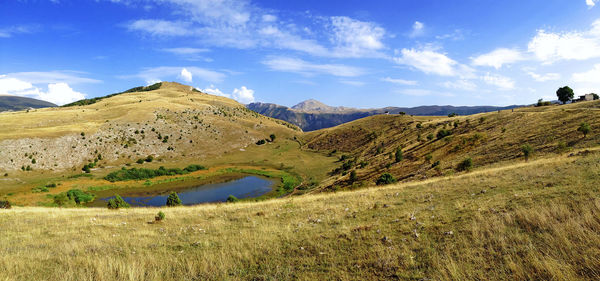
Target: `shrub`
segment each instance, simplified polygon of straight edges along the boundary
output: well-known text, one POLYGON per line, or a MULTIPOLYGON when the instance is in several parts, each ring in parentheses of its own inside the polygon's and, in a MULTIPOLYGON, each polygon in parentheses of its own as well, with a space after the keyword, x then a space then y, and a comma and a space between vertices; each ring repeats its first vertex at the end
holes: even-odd
POLYGON ((430 162, 432 159, 433 158, 431 153, 429 153, 425 156, 425 160, 428 162, 430 162))
POLYGON ((357 175, 355 170, 353 170, 350 173, 349 180, 352 184, 353 183, 357 180, 357 175))
POLYGON ((159 211, 157 215, 155 217, 155 221, 160 222, 158 221, 163 221, 165 218, 165 214, 161 211, 159 211))
POLYGON ((276 135, 275 134, 271 134, 270 137, 271 142, 272 142, 276 139, 276 135))
POLYGON ((527 161, 533 152, 533 148, 528 144, 524 144, 521 148, 523 155, 527 161))
POLYGON ((68 196, 64 193, 62 193, 55 195, 53 198, 54 203, 59 206, 63 206, 66 205, 69 201, 69 200, 68 196))
POLYGON ((455 117, 459 115, 455 113, 451 113, 447 115, 449 116, 447 117, 455 117))
POLYGON ((94 194, 87 193, 79 189, 72 189, 66 192, 66 194, 70 201, 71 200, 72 200, 77 204, 85 203, 90 202, 94 200, 95 196, 94 194))
POLYGON ((205 170, 206 168, 204 166, 195 164, 192 164, 183 169, 185 170, 183 171, 190 172, 194 172, 200 170, 205 170))
POLYGON ((152 162, 154 159, 155 158, 151 155, 150 155, 146 157, 145 161, 148 162, 152 162))
POLYGON ((131 206, 123 199, 117 193, 114 198, 110 199, 107 204, 108 209, 115 209, 124 208, 128 208, 131 206))
POLYGON ((90 164, 87 164, 83 166, 82 171, 84 171, 86 173, 90 173, 91 171, 89 165, 90 164))
POLYGON ((399 162, 403 160, 403 156, 402 147, 398 147, 396 150, 395 155, 395 162, 399 162))
POLYGON ((427 139, 430 140, 432 140, 435 136, 434 135, 430 133, 430 134, 427 135, 427 139))
POLYGON ((394 183, 398 181, 389 173, 383 173, 376 181, 376 185, 384 185, 394 183))
POLYGON ((431 166, 431 168, 434 168, 439 166, 440 165, 440 161, 438 160, 434 162, 431 166))
POLYGON ((163 176, 183 175, 192 172, 200 170, 207 169, 205 167, 200 165, 192 164, 183 169, 175 168, 166 169, 166 168, 161 166, 157 169, 136 168, 126 169, 124 167, 120 170, 112 172, 105 176, 104 179, 112 182, 130 180, 139 180, 148 179, 156 177, 163 176))
POLYGON ((229 195, 226 201, 226 202, 230 203, 234 203, 239 202, 239 199, 236 197, 232 195, 229 195))
POLYGON ((470 158, 466 158, 457 165, 457 170, 460 171, 469 171, 471 170, 473 166, 473 162, 471 158, 469 157, 470 158))
POLYGON ((11 205, 9 201, 2 200, 1 202, 0 200, 0 209, 11 209, 11 205))
POLYGON ((441 139, 452 134, 453 133, 449 130, 442 129, 438 131, 436 137, 438 138, 436 139, 441 139))
POLYGON ((258 145, 262 145, 266 143, 267 142, 263 139, 260 140, 255 143, 258 145))
POLYGON ((178 193, 172 192, 168 197, 166 201, 166 206, 171 207, 183 205, 180 199, 177 194, 178 193))
POLYGON ((138 164, 143 164, 144 163, 144 159, 139 159, 135 162, 138 164))
POLYGON ((577 131, 581 132, 584 136, 584 138, 590 133, 591 129, 589 124, 585 122, 582 122, 578 128, 577 131))
POLYGON ((50 188, 55 188, 57 186, 56 183, 48 183, 50 184, 46 184, 45 187, 50 188))
POLYGON ((417 129, 421 129, 423 127, 421 123, 417 123, 416 127, 417 129))

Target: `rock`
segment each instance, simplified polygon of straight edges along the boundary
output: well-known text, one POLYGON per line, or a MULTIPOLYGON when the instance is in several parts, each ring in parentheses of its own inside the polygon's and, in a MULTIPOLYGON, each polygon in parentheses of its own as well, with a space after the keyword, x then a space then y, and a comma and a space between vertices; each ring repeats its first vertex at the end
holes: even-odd
POLYGON ((380 240, 384 243, 391 243, 391 239, 389 237, 385 236, 380 240))
POLYGON ((453 231, 448 231, 443 234, 450 236, 454 234, 453 231))

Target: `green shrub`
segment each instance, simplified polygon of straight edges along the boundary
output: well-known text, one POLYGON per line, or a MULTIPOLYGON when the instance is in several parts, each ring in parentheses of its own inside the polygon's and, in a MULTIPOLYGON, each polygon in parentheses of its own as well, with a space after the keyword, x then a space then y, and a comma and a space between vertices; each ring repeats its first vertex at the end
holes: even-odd
POLYGON ((449 116, 447 117, 455 117, 459 115, 455 113, 451 113, 447 115, 449 116))
POLYGON ((356 182, 357 180, 357 175, 355 170, 352 170, 350 173, 349 177, 349 181, 352 183, 356 182))
POLYGON ((66 194, 70 201, 71 200, 72 200, 77 204, 85 203, 93 201, 95 197, 95 195, 90 193, 87 193, 79 189, 72 189, 66 192, 66 194))
POLYGON ((403 160, 403 156, 402 147, 398 147, 396 150, 395 155, 395 162, 399 162, 403 160))
POLYGON ((473 165, 473 163, 472 158, 468 157, 470 158, 466 158, 457 165, 457 171, 469 171, 472 169, 473 165))
POLYGON ((154 159, 155 158, 151 155, 150 155, 146 157, 145 161, 148 162, 152 162, 154 159))
POLYGON ((166 206, 171 207, 183 205, 180 199, 177 194, 178 193, 172 192, 168 197, 166 201, 166 206))
POLYGON ((270 137, 271 142, 274 142, 275 138, 276 140, 276 135, 275 134, 271 134, 270 137))
POLYGON ((56 183, 48 183, 50 184, 46 184, 45 187, 50 188, 55 188, 57 186, 56 183))
POLYGON ((434 168, 439 166, 440 165, 440 161, 438 160, 434 162, 431 166, 431 168, 434 168))
POLYGON ((11 209, 11 205, 9 201, 3 200, 1 201, 0 202, 0 209, 11 209))
POLYGON ((416 127, 417 129, 421 129, 423 127, 421 123, 417 123, 416 127))
POLYGON ((260 140, 255 143, 258 145, 262 145, 266 143, 267 142, 263 139, 260 140))
POLYGON ((427 135, 427 139, 430 140, 432 140, 434 137, 434 135, 430 133, 430 134, 427 135))
POLYGON ((139 159, 135 162, 138 164, 143 164, 145 162, 144 159, 139 159))
POLYGON ((108 209, 115 209, 124 208, 128 208, 131 206, 117 194, 116 194, 114 198, 110 199, 107 204, 108 209))
POLYGON ((112 172, 105 176, 104 179, 113 182, 119 181, 134 180, 139 180, 148 179, 161 176, 165 176, 182 175, 187 174, 194 171, 206 169, 204 166, 192 164, 183 169, 173 168, 167 169, 162 166, 158 169, 136 168, 126 169, 124 168, 120 170, 112 172))
POLYGON ((239 199, 236 197, 232 195, 229 195, 226 201, 226 202, 230 203, 234 203, 239 202, 239 199))
POLYGON ((397 180, 389 173, 383 173, 376 181, 376 185, 382 185, 391 184, 397 182, 397 180))
POLYGON ((528 144, 524 144, 521 148, 523 155, 527 161, 533 152, 533 148, 528 144))
POLYGON ((165 214, 161 211, 159 211, 157 215, 155 217, 155 221, 160 222, 158 221, 163 221, 165 218, 165 214))
POLYGON ((441 139, 452 134, 453 133, 449 130, 442 129, 438 131, 436 137, 438 138, 436 139, 441 139))
POLYGON ((584 136, 584 138, 590 133, 591 129, 589 124, 585 122, 582 122, 578 128, 577 131, 581 132, 584 136))
POLYGON ((53 198, 54 203, 59 206, 63 206, 67 204, 69 201, 69 199, 66 193, 62 193, 55 195, 53 198))

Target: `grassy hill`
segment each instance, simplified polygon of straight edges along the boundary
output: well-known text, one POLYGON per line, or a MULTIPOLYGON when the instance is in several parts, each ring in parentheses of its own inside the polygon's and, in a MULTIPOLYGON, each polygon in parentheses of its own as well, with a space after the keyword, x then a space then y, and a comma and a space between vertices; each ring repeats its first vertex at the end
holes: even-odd
POLYGON ((600 278, 600 199, 600 154, 594 150, 568 153, 490 169, 476 168, 470 173, 355 191, 301 196, 255 203, 213 204, 190 207, 129 209, 125 210, 37 208, 23 207, 0 211, 1 238, 0 279, 13 280, 353 280, 593 280, 600 278), (150 223, 160 209, 167 215, 162 223, 150 223))
POLYGON ((402 115, 382 115, 369 117, 335 127, 308 133, 302 137, 303 147, 339 157, 338 168, 330 172, 331 177, 322 184, 329 189, 366 186, 373 185, 381 174, 388 172, 401 181, 419 180, 442 175, 449 175, 461 172, 460 163, 469 158, 475 167, 496 164, 508 164, 526 161, 523 152, 523 145, 529 145, 533 151, 531 158, 555 155, 571 149, 595 146, 600 142, 600 135, 593 133, 585 137, 577 129, 583 121, 589 123, 594 133, 600 130, 600 102, 594 101, 560 106, 530 107, 458 117, 425 117, 402 115), (396 161, 396 151, 400 148, 403 160, 396 161), (353 183, 350 179, 350 173, 354 170, 358 178, 353 183))
POLYGON ((5 111, 16 111, 23 110, 31 108, 36 108, 55 107, 56 105, 52 103, 44 101, 31 98, 14 96, 4 96, 0 95, 0 112, 5 111))

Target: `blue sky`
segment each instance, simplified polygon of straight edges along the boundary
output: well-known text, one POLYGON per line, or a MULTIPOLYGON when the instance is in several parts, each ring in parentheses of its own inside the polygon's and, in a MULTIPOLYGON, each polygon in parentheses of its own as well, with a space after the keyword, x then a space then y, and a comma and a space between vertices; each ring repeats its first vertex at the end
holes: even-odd
POLYGON ((579 94, 600 91, 600 2, 596 0, 541 0, 517 1, 465 0, 461 1, 431 0, 359 1, 352 0, 254 1, 208 0, 52 0, 0 1, 0 94, 27 96, 62 104, 86 97, 100 96, 159 81, 175 81, 191 85, 206 92, 231 97, 243 103, 256 101, 277 103, 289 106, 306 99, 315 98, 328 104, 366 108, 371 107, 433 105, 502 105, 535 103, 539 98, 554 99, 557 87, 569 85, 579 94))

